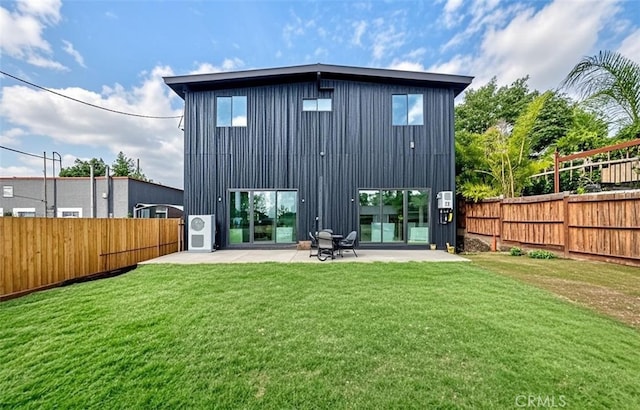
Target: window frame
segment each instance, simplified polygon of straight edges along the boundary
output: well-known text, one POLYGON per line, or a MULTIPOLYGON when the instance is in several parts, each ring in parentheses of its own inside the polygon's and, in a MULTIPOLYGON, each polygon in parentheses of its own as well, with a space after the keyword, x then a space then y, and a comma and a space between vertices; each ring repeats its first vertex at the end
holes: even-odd
POLYGON ((425 125, 424 94, 414 93, 393 93, 391 101, 391 118, 392 126, 421 126, 425 125), (419 122, 411 121, 411 116, 412 108, 417 105, 417 101, 411 105, 411 99, 419 97, 420 103, 420 109, 419 122), (405 103, 399 108, 403 111, 396 114, 396 104, 400 104, 401 102, 405 103))
POLYGON ((82 218, 83 210, 81 207, 60 207, 56 209, 57 217, 60 218, 82 218), (79 214, 76 216, 64 216, 65 211, 66 212, 71 212, 79 214))
POLYGON ((216 128, 241 127, 247 127, 248 119, 247 121, 248 113, 248 99, 246 95, 234 95, 230 96, 216 96, 215 110, 216 116, 216 128), (244 116, 234 116, 234 111, 237 111, 244 112, 244 116), (243 106, 240 106, 241 100, 245 100, 243 106), (238 121, 237 118, 244 118, 244 121, 238 121), (223 121, 221 121, 221 115, 224 115, 223 121), (224 104, 220 103, 223 101, 227 102, 224 104), (225 112, 221 112, 223 108, 225 112))
POLYGON ((431 212, 430 205, 432 189, 427 187, 416 187, 412 188, 402 187, 380 188, 376 187, 370 188, 358 188, 357 195, 359 199, 357 216, 360 242, 376 246, 390 244, 402 244, 412 246, 428 246, 433 224, 431 220, 431 212), (384 215, 395 215, 390 213, 386 214, 383 212, 386 206, 384 202, 384 192, 391 192, 394 191, 402 191, 402 213, 394 214, 402 219, 402 227, 401 240, 385 240, 384 230, 385 220, 384 215), (413 225, 412 217, 417 216, 420 220, 420 214, 416 214, 414 210, 410 209, 410 193, 418 192, 418 195, 424 194, 426 199, 422 211, 422 225, 413 225), (363 216, 370 215, 371 219, 367 224, 371 225, 371 231, 367 241, 363 224, 363 216), (424 240, 414 238, 420 235, 412 235, 412 228, 417 228, 426 229, 426 236, 424 240), (370 205, 363 205, 361 194, 364 193, 370 196, 366 199, 374 198, 376 202, 370 205), (373 233, 373 223, 380 223, 379 240, 374 240, 373 233), (363 206, 368 207, 368 212, 363 212, 363 206), (371 211, 377 211, 372 214, 371 211))
POLYGON ((32 207, 30 208, 13 208, 12 211, 12 215, 15 217, 35 217, 37 216, 36 212, 36 208, 32 207), (23 213, 31 214, 33 215, 19 215, 23 213))
POLYGON ((333 107, 332 98, 303 98, 303 102, 302 109, 303 112, 332 112, 333 107), (328 103, 328 109, 327 106, 327 101, 328 103))

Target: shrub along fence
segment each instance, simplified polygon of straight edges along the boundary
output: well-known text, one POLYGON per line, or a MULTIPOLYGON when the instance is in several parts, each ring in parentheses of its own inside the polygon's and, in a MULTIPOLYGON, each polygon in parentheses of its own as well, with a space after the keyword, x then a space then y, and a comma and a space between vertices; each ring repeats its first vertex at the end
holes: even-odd
POLYGON ((489 240, 495 239, 498 245, 533 247, 563 252, 565 257, 589 258, 636 266, 640 266, 640 190, 620 192, 577 195, 570 195, 566 193, 485 201, 477 203, 467 203, 465 212, 466 216, 465 224, 467 233, 485 236, 489 240))
POLYGON ((178 251, 180 247, 181 219, 83 219, 61 218, 22 218, 2 217, 0 221, 0 236, 2 240, 0 244, 0 299, 5 299, 32 291, 54 286, 84 278, 133 266, 142 261, 178 251))

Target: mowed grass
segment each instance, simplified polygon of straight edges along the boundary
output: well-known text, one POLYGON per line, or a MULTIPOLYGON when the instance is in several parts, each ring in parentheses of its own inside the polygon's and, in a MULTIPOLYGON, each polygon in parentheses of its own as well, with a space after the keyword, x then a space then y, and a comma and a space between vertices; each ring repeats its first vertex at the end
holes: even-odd
POLYGON ((121 276, 37 293, 0 304, 0 408, 494 408, 515 407, 531 397, 538 403, 563 404, 570 408, 640 408, 640 331, 561 300, 547 292, 467 263, 285 264, 270 263, 223 265, 147 265, 121 276))

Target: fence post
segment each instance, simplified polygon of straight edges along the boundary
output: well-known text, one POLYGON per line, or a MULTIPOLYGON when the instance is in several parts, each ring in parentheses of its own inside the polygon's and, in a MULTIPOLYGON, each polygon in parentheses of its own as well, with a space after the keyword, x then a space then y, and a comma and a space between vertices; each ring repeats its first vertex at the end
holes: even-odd
POLYGON ((564 257, 569 259, 569 245, 570 241, 569 240, 569 194, 565 192, 563 199, 564 213, 563 222, 563 226, 564 232, 563 239, 564 257))
POLYGON ((503 212, 503 204, 504 198, 500 198, 499 205, 499 222, 498 231, 497 236, 498 234, 498 239, 495 244, 496 250, 495 248, 496 252, 501 245, 502 240, 503 224, 504 217, 503 212))

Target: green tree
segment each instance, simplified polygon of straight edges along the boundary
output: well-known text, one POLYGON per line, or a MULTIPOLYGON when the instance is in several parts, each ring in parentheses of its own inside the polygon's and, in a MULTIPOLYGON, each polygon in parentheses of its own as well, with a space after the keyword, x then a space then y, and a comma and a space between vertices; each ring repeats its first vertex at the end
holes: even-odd
POLYGON ((507 197, 520 196, 527 185, 531 184, 530 177, 543 169, 549 164, 548 160, 536 160, 531 158, 532 138, 534 126, 546 102, 551 97, 553 93, 545 93, 532 101, 518 117, 513 128, 507 122, 501 122, 480 135, 473 136, 473 155, 476 159, 478 167, 472 171, 482 175, 482 177, 463 182, 461 189, 463 196, 475 200, 494 194, 501 194, 507 197), (484 155, 475 155, 480 151, 484 155))
POLYGON ((546 101, 539 114, 533 126, 531 136, 532 152, 537 153, 542 153, 554 144, 558 139, 562 138, 572 129, 573 123, 573 114, 572 101, 567 97, 555 92, 551 92, 550 96, 546 101))
POLYGON ((498 87, 494 76, 489 83, 475 90, 471 89, 466 92, 464 102, 455 108, 456 122, 455 126, 456 132, 465 131, 478 134, 482 134, 500 121, 513 125, 523 109, 539 94, 535 91, 530 91, 527 84, 528 77, 520 78, 508 86, 498 87))
POLYGON ((102 158, 98 159, 93 157, 90 161, 85 161, 78 159, 74 160, 74 165, 66 168, 61 168, 59 175, 61 177, 89 177, 91 173, 90 170, 92 164, 94 168, 94 175, 96 176, 105 175, 106 169, 106 165, 102 158))
POLYGON ((640 130, 640 64, 635 62, 616 52, 610 51, 600 51, 597 55, 584 57, 569 73, 562 83, 563 87, 576 89, 589 107, 601 111, 609 121, 622 131, 622 135, 628 138, 635 138, 640 130))
POLYGON ((132 158, 128 158, 121 150, 118 154, 112 166, 113 174, 115 176, 126 176, 135 179, 146 181, 149 181, 146 177, 136 165, 134 160, 132 158))
MULTIPOLYGON (((518 118, 532 101, 538 96, 538 92, 529 90, 527 82, 529 77, 523 77, 506 86, 498 87, 495 77, 489 83, 475 90, 471 89, 465 95, 465 100, 455 108, 455 141, 456 163, 456 182, 458 189, 465 197, 476 200, 486 197, 498 195, 502 192, 495 184, 495 180, 488 171, 489 167, 487 160, 487 139, 495 134, 484 135, 490 129, 500 124, 500 128, 506 137, 510 134, 518 118)), ((540 131, 544 131, 544 127, 540 127, 540 131)))
POLYGON ((611 141, 607 136, 607 125, 605 121, 598 117, 593 113, 589 112, 578 106, 574 106, 571 115, 571 127, 567 133, 555 142, 555 147, 561 155, 568 155, 573 153, 585 151, 609 145, 611 141))

